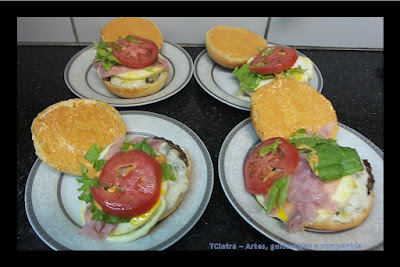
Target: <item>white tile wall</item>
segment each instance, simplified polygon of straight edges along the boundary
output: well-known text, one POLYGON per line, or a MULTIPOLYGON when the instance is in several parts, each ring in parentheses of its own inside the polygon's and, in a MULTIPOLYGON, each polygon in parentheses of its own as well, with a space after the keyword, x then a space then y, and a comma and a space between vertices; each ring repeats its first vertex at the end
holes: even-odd
MULTIPOLYGON (((268 29, 268 17, 210 17, 196 17, 192 18, 184 17, 144 17, 158 24, 165 40, 184 45, 204 45, 204 37, 207 30, 216 25, 225 25, 246 28, 262 36, 267 32, 267 41, 294 46, 304 46, 338 48, 362 48, 383 50, 383 18, 364 18, 343 17, 339 18, 327 17, 322 18, 314 17, 310 18, 296 17, 285 18, 281 17, 272 17, 268 29)), ((72 17, 73 26, 69 17, 23 17, 17 19, 17 42, 22 43, 88 44, 95 40, 99 41, 100 31, 103 25, 113 19, 112 17, 72 17)))
POLYGON ((273 17, 271 21, 267 37, 268 41, 284 44, 291 46, 311 46, 334 47, 372 48, 383 48, 383 18, 344 17, 320 18, 316 17, 310 18, 293 17, 289 18, 277 17, 273 17))
POLYGON ((73 32, 71 24, 69 17, 23 17, 21 18, 17 18, 17 41, 20 42, 76 42, 73 32))

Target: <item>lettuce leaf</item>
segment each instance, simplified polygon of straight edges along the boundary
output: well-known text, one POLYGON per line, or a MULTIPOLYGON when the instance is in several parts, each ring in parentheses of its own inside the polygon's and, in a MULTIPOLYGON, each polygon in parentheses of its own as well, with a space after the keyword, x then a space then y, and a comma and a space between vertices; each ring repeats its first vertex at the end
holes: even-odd
POLYGON ((286 70, 285 69, 283 76, 287 78, 299 79, 301 76, 306 70, 301 68, 301 66, 299 66, 295 68, 290 68, 286 70))
MULTIPOLYGON (((156 158, 157 154, 156 153, 149 143, 145 140, 135 144, 133 144, 130 140, 126 139, 120 148, 121 151, 126 151, 135 149, 144 151, 145 152, 151 156, 156 158)), ((176 179, 175 175, 173 171, 172 165, 167 163, 161 163, 161 165, 163 172, 162 181, 169 180, 175 181, 176 179)))
POLYGON ((249 69, 250 64, 243 64, 240 68, 236 66, 233 72, 233 73, 238 79, 240 83, 240 89, 242 92, 249 91, 254 91, 254 90, 259 84, 261 80, 266 79, 274 78, 276 76, 273 74, 268 74, 264 75, 259 73, 254 72, 250 70, 249 69))
POLYGON ((308 153, 307 158, 314 173, 320 179, 325 182, 337 180, 344 176, 353 174, 364 169, 364 166, 356 150, 352 148, 339 146, 335 140, 331 138, 327 139, 315 134, 307 135, 306 130, 305 129, 301 129, 296 132, 292 133, 288 140, 290 142, 297 147, 300 153, 308 153))
POLYGON ((110 70, 115 64, 121 64, 121 63, 117 58, 112 55, 112 48, 108 46, 111 43, 107 42, 98 43, 95 41, 93 41, 95 48, 97 52, 95 57, 95 61, 101 61, 103 66, 106 71, 110 70))
POLYGON ((290 185, 291 179, 290 175, 287 175, 287 176, 276 181, 271 188, 268 195, 267 206, 267 213, 271 213, 273 209, 279 207, 279 206, 283 207, 286 202, 286 199, 288 194, 288 190, 290 185))

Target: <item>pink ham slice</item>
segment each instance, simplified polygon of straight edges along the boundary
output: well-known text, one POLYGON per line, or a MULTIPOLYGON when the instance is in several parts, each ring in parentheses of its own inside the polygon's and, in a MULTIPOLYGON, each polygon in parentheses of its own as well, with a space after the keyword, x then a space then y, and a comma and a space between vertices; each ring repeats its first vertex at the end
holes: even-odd
MULTIPOLYGON (((120 74, 135 70, 139 70, 141 69, 127 67, 119 64, 114 65, 110 70, 106 71, 103 66, 101 61, 94 61, 93 65, 95 68, 100 78, 104 78, 109 77, 113 75, 120 74)), ((167 59, 159 57, 157 63, 153 65, 151 65, 145 68, 151 69, 156 67, 160 67, 166 70, 169 70, 169 65, 167 59)))
POLYGON ((90 236, 96 238, 96 239, 105 240, 109 234, 109 233, 113 231, 117 225, 117 224, 100 223, 99 221, 93 220, 91 218, 93 215, 91 211, 87 208, 92 204, 89 203, 86 208, 84 215, 85 221, 85 226, 77 231, 79 232, 77 233, 84 235, 90 236))
POLYGON ((314 221, 318 217, 318 208, 323 208, 335 210, 338 204, 330 199, 330 192, 327 191, 335 190, 335 186, 328 187, 313 173, 306 158, 306 154, 300 154, 300 160, 297 169, 292 175, 291 182, 286 200, 295 205, 288 205, 289 210, 285 208, 285 213, 288 215, 289 219, 286 223, 289 229, 292 233, 303 229, 305 225, 314 221))
POLYGON ((325 138, 328 139, 332 130, 334 125, 334 121, 332 121, 332 122, 322 127, 317 133, 317 135, 320 135, 325 138))

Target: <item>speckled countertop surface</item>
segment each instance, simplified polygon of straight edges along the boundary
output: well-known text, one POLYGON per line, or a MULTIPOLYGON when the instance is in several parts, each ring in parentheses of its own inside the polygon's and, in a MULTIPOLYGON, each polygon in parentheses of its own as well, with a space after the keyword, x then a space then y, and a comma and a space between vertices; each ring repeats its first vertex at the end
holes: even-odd
MULTIPOLYGON (((211 250, 210 243, 245 245, 250 244, 264 244, 268 246, 275 243, 260 233, 248 224, 234 209, 223 192, 218 175, 218 157, 220 148, 226 136, 234 126, 249 116, 249 112, 231 107, 213 98, 200 87, 193 76, 185 88, 175 95, 160 102, 138 107, 116 109, 121 110, 144 110, 166 115, 183 123, 193 130, 202 140, 208 149, 214 165, 214 187, 208 207, 198 222, 189 232, 167 250, 211 250)), ((36 234, 29 223, 25 210, 24 200, 25 186, 29 172, 36 158, 31 137, 30 126, 35 116, 48 106, 59 101, 77 97, 68 89, 64 81, 64 70, 68 62, 84 46, 17 46, 17 244, 17 250, 51 250, 36 234)), ((309 50, 305 49, 300 51, 315 62, 322 74, 324 84, 322 92, 332 103, 336 110, 339 121, 359 132, 383 150, 383 52, 309 50)), ((194 60, 205 47, 184 47, 194 60)))

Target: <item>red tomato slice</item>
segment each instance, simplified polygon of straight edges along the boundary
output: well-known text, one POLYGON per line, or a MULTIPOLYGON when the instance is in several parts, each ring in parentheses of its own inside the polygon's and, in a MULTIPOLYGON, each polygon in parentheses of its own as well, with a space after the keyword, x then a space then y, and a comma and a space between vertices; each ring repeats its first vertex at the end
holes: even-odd
POLYGON ((251 61, 249 69, 252 71, 257 72, 263 74, 269 74, 278 73, 283 71, 293 66, 296 61, 297 61, 298 55, 295 49, 287 47, 281 46, 275 46, 273 47, 268 47, 259 52, 259 54, 251 61))
POLYGON ((91 193, 94 199, 102 208, 105 213, 122 218, 130 218, 145 213, 153 207, 159 198, 161 190, 162 169, 157 160, 145 152, 140 150, 131 150, 124 152, 118 152, 106 162, 100 175, 98 181, 102 186, 91 187, 91 193), (113 188, 115 190, 106 190, 103 186, 113 188))
POLYGON ((123 39, 119 39, 116 44, 112 45, 113 49, 112 54, 123 64, 129 67, 136 68, 143 68, 148 66, 154 63, 157 59, 159 50, 157 45, 153 41, 141 37, 136 35, 131 35, 129 36, 139 41, 137 42, 133 42, 123 39))
POLYGON ((296 147, 283 138, 275 137, 276 138, 271 138, 261 143, 247 158, 244 165, 244 179, 247 190, 253 194, 264 194, 277 180, 282 178, 288 174, 292 174, 296 170, 299 160, 299 155, 296 147), (259 152, 262 147, 273 144, 278 138, 281 142, 278 146, 276 152, 271 152, 261 156, 259 152))

